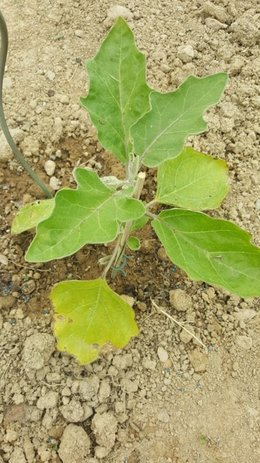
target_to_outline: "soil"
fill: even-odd
[[[118,292],[133,297],[140,334],[123,351],[109,352],[90,366],[81,366],[72,358],[56,350],[52,330],[52,309],[48,296],[53,284],[66,278],[89,279],[99,276],[98,259],[109,251],[104,247],[88,246],[70,258],[45,264],[28,265],[22,258],[33,234],[11,236],[10,229],[12,219],[22,204],[43,196],[17,164],[1,138],[0,154],[1,184],[0,327],[0,462],[21,463],[94,463],[100,460],[110,463],[258,463],[260,459],[259,333],[260,329],[259,299],[242,299],[201,283],[192,282],[169,262],[149,226],[142,231],[142,248],[129,261],[125,276],[118,274],[112,285]],[[217,215],[232,220],[253,234],[255,243],[259,244],[260,179],[258,154],[259,142],[259,7],[256,0],[219,0],[214,2],[199,0],[132,0],[120,2],[120,7],[111,1],[57,0],[2,0],[1,7],[9,28],[10,46],[4,93],[6,115],[11,129],[18,129],[19,144],[25,155],[47,183],[50,179],[43,168],[47,160],[55,161],[54,185],[73,186],[72,168],[79,164],[94,167],[99,173],[120,175],[120,165],[100,146],[86,113],[79,107],[79,98],[87,89],[84,61],[94,55],[102,39],[118,13],[126,17],[136,36],[138,46],[147,55],[149,83],[160,91],[173,90],[190,74],[201,76],[223,70],[229,73],[229,85],[220,104],[206,113],[210,131],[189,141],[195,148],[227,160],[232,189]],[[206,347],[204,348],[177,324],[155,308],[151,300],[198,337]],[[144,196],[148,199],[152,196],[155,184],[152,172],[145,187]]]

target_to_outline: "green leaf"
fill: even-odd
[[[95,360],[107,345],[111,345],[117,348],[123,348],[129,341],[131,337],[138,335],[138,328],[134,319],[134,312],[130,306],[108,286],[105,280],[99,279],[89,281],[66,281],[58,283],[53,289],[51,293],[51,297],[55,310],[55,319],[54,332],[58,342],[58,349],[74,355],[81,364],[86,364]]]
[[[166,160],[175,158],[182,151],[184,143],[187,137],[191,135],[200,133],[206,130],[207,125],[202,116],[205,110],[218,102],[225,87],[227,80],[227,75],[223,72],[203,78],[199,78],[191,76],[174,92],[166,93],[152,92],[150,96],[152,110],[146,114],[132,127],[131,132],[134,144],[134,152],[141,157],[144,164],[149,167],[156,167]]]
[[[127,245],[130,250],[134,251],[138,251],[140,249],[141,245],[139,238],[138,238],[134,236],[130,236],[127,241]]]
[[[51,216],[45,221],[40,223],[37,228],[37,233],[28,250],[26,256],[26,260],[30,262],[44,262],[64,257],[74,253],[86,244],[106,243],[114,240],[120,231],[119,223],[141,217],[146,212],[142,202],[133,198],[129,198],[130,192],[126,190],[117,191],[107,186],[102,182],[94,171],[90,171],[83,168],[78,168],[73,172],[79,187],[75,190],[69,189],[62,189],[56,194],[55,201],[55,207]]]
[[[260,249],[250,243],[250,235],[231,222],[223,220],[211,218],[204,214],[185,210],[171,209],[160,213],[158,217],[152,221],[153,228],[164,246],[169,257],[174,263],[187,272],[191,279],[204,281],[210,284],[216,285],[242,297],[260,296]]]
[[[31,229],[37,226],[41,222],[47,219],[51,214],[53,210],[55,202],[54,199],[47,199],[24,205],[18,212],[12,223],[11,229],[11,233],[18,234]]]
[[[211,157],[196,151],[187,146],[177,158],[167,161],[159,166],[157,182],[158,184],[156,199],[159,203],[172,205],[197,211],[201,210],[218,208],[225,197],[229,189],[226,161],[216,160]]]
[[[124,163],[128,160],[129,154],[132,150],[129,131],[131,126],[144,114],[150,109],[149,98],[150,90],[146,83],[145,72],[145,57],[136,47],[133,34],[129,27],[123,19],[119,18],[102,44],[94,59],[87,61],[87,70],[89,74],[90,80],[89,92],[87,97],[81,99],[82,106],[88,110],[92,121],[98,132],[98,137],[102,145],[116,155],[119,160]]]
[[[136,220],[134,220],[131,227],[131,231],[137,231],[143,228],[149,220],[149,217],[145,215],[140,218]]]

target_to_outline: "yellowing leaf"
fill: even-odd
[[[123,348],[129,341],[131,337],[138,335],[138,328],[135,322],[133,309],[118,295],[109,287],[105,280],[99,279],[89,281],[66,281],[58,283],[53,289],[51,293],[51,299],[53,303],[55,311],[55,322],[54,331],[58,341],[58,349],[66,352],[75,356],[80,363],[85,364],[89,363],[95,360],[106,346],[113,346],[117,348]]]
[[[177,158],[167,161],[159,166],[157,182],[158,184],[156,199],[159,203],[173,205],[183,208],[199,211],[199,210],[212,209],[219,207],[228,192],[229,187],[226,162],[222,160],[216,160],[211,157],[196,151],[187,146]]]

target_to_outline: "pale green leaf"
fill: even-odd
[[[136,231],[142,229],[146,224],[149,220],[149,217],[145,215],[139,219],[135,220],[132,222],[131,231]]]
[[[242,297],[260,296],[260,249],[250,243],[250,235],[231,222],[212,218],[204,214],[180,209],[171,209],[160,213],[158,217],[152,221],[152,226],[165,248],[167,254],[174,263],[187,272],[190,278],[197,280],[201,280],[210,284],[219,286]]]
[[[31,229],[37,226],[41,222],[47,219],[51,214],[53,210],[55,202],[54,199],[47,199],[24,205],[18,212],[15,217],[12,223],[11,229],[11,233],[18,234]]]
[[[225,197],[229,189],[227,166],[224,160],[216,160],[211,157],[196,151],[187,146],[178,157],[172,160],[167,161],[159,166],[158,171],[157,183],[158,183],[156,198],[157,202],[164,204],[174,205],[196,211],[208,209],[218,208]]]
[[[191,135],[200,133],[206,130],[207,124],[203,118],[203,114],[206,109],[218,102],[225,87],[227,80],[227,76],[224,72],[201,78],[190,76],[186,80],[176,91],[167,93],[152,92],[150,97],[152,110],[146,114],[132,127],[131,132],[134,144],[134,152],[141,157],[144,164],[149,167],[156,167],[166,160],[175,158],[182,151],[186,138]]]
[[[127,241],[127,245],[130,250],[137,251],[140,249],[141,245],[139,238],[134,236],[130,236]]]
[[[108,286],[105,280],[99,279],[89,281],[66,281],[58,283],[53,289],[51,293],[51,299],[53,303],[55,311],[55,319],[54,332],[58,342],[58,349],[69,353],[76,357],[81,364],[86,364],[95,360],[103,350],[110,346],[118,348],[123,348],[129,341],[131,337],[138,335],[138,328],[135,322],[133,309],[118,295]]]
[[[114,240],[120,231],[119,223],[141,217],[145,211],[144,205],[141,201],[128,197],[130,193],[126,190],[117,191],[107,186],[102,182],[94,171],[90,171],[83,168],[76,168],[74,174],[79,187],[75,190],[69,189],[62,189],[56,194],[55,201],[55,206],[51,217],[38,225],[36,235],[29,248],[26,255],[26,260],[30,262],[43,262],[64,257],[73,254],[86,244],[106,243]]]
[[[90,79],[89,92],[87,97],[81,99],[82,106],[88,110],[92,121],[98,132],[98,137],[102,145],[116,155],[119,160],[124,163],[128,160],[129,154],[132,150],[130,135],[130,127],[146,112],[150,110],[149,99],[149,94],[150,90],[146,83],[145,74],[145,57],[136,47],[133,34],[129,27],[122,18],[118,18],[115,24],[102,44],[94,59],[87,61],[87,68]]]

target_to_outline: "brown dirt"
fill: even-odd
[[[98,461],[98,438],[93,429],[93,415],[105,418],[107,411],[115,417],[117,425],[116,440],[103,461],[110,463],[256,463],[260,461],[259,441],[259,366],[259,342],[260,320],[258,299],[244,300],[208,286],[190,281],[166,259],[152,231],[148,226],[140,233],[142,248],[129,263],[125,277],[119,274],[111,284],[120,293],[134,297],[137,322],[140,328],[140,336],[132,341],[124,351],[109,353],[90,366],[82,367],[69,357],[56,351],[52,353],[42,369],[36,371],[24,362],[24,349],[31,336],[51,332],[51,306],[48,295],[53,284],[67,278],[90,279],[99,276],[98,259],[108,253],[105,246],[93,246],[85,248],[72,257],[46,264],[29,265],[24,262],[23,255],[31,239],[31,233],[11,237],[10,224],[19,206],[42,195],[12,159],[1,164],[1,253],[8,258],[8,265],[0,264],[0,462],[22,463],[61,462],[58,452],[64,428],[74,420],[62,407],[70,404],[73,409],[90,406],[93,414],[84,420],[79,412],[74,422],[86,431],[90,439],[90,453],[82,462],[94,463]],[[222,0],[211,2],[183,0],[179,1],[130,0],[119,2],[129,10],[130,24],[135,33],[139,47],[146,53],[148,62],[148,78],[152,86],[164,91],[176,88],[183,79],[192,73],[199,76],[223,70],[230,74],[229,86],[220,104],[208,112],[209,131],[191,141],[195,148],[226,159],[230,168],[231,192],[219,212],[221,216],[234,221],[253,234],[255,242],[259,244],[259,210],[260,188],[258,148],[259,124],[259,57],[258,40],[259,9],[256,1]],[[55,174],[63,186],[73,185],[71,171],[76,164],[90,165],[103,174],[122,175],[121,167],[99,144],[85,112],[79,108],[79,96],[85,93],[86,83],[84,60],[94,55],[108,27],[108,9],[115,4],[108,0],[96,1],[2,0],[1,9],[8,23],[10,35],[10,49],[5,84],[6,113],[10,126],[22,130],[21,148],[44,179],[49,181],[43,167],[46,160],[53,159],[57,165]],[[193,338],[186,345],[180,338],[181,328],[152,307],[151,298],[180,323],[191,325],[208,350],[201,349]],[[190,302],[188,310],[179,312],[170,304],[170,292],[174,289],[182,289]],[[89,400],[80,393],[78,383],[89,378],[93,379],[101,386]],[[195,57],[184,65],[178,57],[179,45],[192,45]],[[147,198],[151,199],[155,185],[152,173],[144,190]],[[55,404],[42,408],[40,400],[51,392]],[[193,350],[204,371],[196,372],[191,354]],[[158,356],[158,347],[164,347],[169,359],[163,363]],[[100,393],[109,383],[108,394]]]

